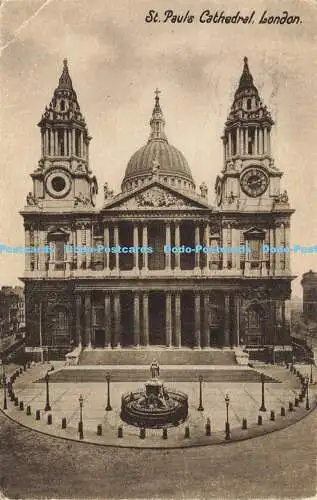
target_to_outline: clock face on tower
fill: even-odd
[[[242,175],[240,181],[241,188],[245,194],[251,197],[257,197],[263,194],[266,190],[268,186],[268,179],[266,175],[262,170],[255,167],[253,167],[246,170]]]
[[[63,171],[56,170],[52,172],[47,176],[46,181],[46,188],[48,192],[52,197],[57,198],[62,198],[67,195],[70,189],[71,185],[71,181],[68,175]]]

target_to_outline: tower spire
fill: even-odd
[[[59,80],[58,90],[62,90],[65,89],[69,90],[73,90],[72,81],[69,74],[68,67],[68,63],[66,57],[63,61],[63,71]]]
[[[156,88],[154,92],[155,96],[155,103],[150,122],[151,132],[149,140],[159,139],[167,141],[164,129],[165,126],[165,122],[162,110],[160,104],[159,94],[162,92]]]
[[[243,90],[250,89],[256,89],[253,82],[253,78],[250,72],[248,62],[248,58],[244,56],[244,65],[242,74],[240,78],[239,85],[236,93],[237,93]]]

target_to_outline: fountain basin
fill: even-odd
[[[124,394],[121,400],[121,412],[120,416],[123,421],[134,426],[146,428],[159,428],[176,426],[185,421],[188,415],[188,396],[180,391],[171,390],[167,390],[159,379],[154,378],[145,383],[145,390],[141,390]]]

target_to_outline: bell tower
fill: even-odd
[[[50,104],[46,108],[38,125],[41,131],[41,157],[37,168],[31,175],[33,182],[33,191],[27,196],[27,205],[47,210],[64,209],[90,207],[94,206],[97,189],[96,179],[89,168],[89,143],[91,139],[89,135],[85,119],[81,112],[76,93],[73,87],[66,60],[65,58],[62,73]]]
[[[271,131],[274,124],[270,113],[267,108],[262,102],[250,71],[247,58],[245,56],[243,70],[225,126],[222,139],[223,143],[224,164],[221,175],[217,177],[216,186],[217,203],[222,209],[257,210],[272,210],[275,204],[280,202],[283,195],[284,204],[288,195],[284,192],[281,196],[280,189],[280,181],[282,174],[275,165],[271,150]]]

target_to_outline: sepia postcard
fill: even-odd
[[[317,3],[312,0],[158,0],[0,0],[1,67],[0,254],[0,497],[4,499],[303,499],[316,497],[317,317],[317,49]]]

